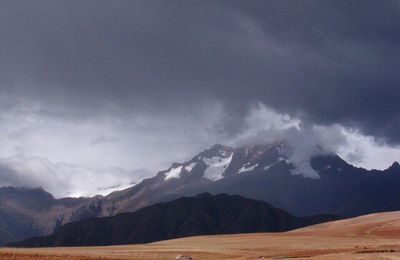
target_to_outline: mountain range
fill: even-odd
[[[398,188],[400,181],[400,165],[396,162],[387,169],[382,171],[357,168],[347,163],[337,155],[328,153],[310,158],[299,166],[294,164],[291,157],[291,148],[285,141],[269,145],[248,146],[237,148],[232,148],[220,145],[216,145],[200,153],[188,161],[181,163],[174,163],[167,170],[161,171],[155,176],[144,180],[139,184],[127,189],[115,192],[101,199],[102,205],[112,205],[115,213],[133,211],[144,206],[185,196],[192,196],[202,192],[237,194],[250,198],[266,201],[279,208],[284,209],[298,216],[303,216],[328,213],[351,217],[374,212],[387,211],[399,209],[400,192]]]
[[[145,243],[175,238],[203,235],[285,231],[322,222],[339,219],[335,215],[323,215],[308,217],[295,217],[283,210],[277,209],[265,202],[249,199],[236,195],[219,194],[214,196],[208,193],[203,193],[193,197],[184,197],[168,202],[160,203],[140,209],[132,213],[122,213],[111,217],[93,218],[64,225],[52,235],[43,237],[37,237],[18,242],[8,244],[13,247],[94,246],[100,246]]]
[[[156,203],[169,201],[185,196],[192,196],[205,192],[216,194],[223,193],[240,195],[249,198],[268,202],[275,207],[285,210],[296,216],[306,216],[322,214],[331,214],[349,217],[375,212],[400,210],[400,165],[396,162],[384,171],[357,168],[346,162],[336,154],[322,152],[318,155],[300,162],[293,159],[293,148],[286,141],[271,144],[246,146],[235,148],[224,146],[219,144],[199,153],[190,160],[180,163],[174,163],[167,169],[159,172],[153,177],[145,179],[138,184],[124,190],[114,192],[106,196],[98,196],[87,198],[74,198],[54,199],[52,195],[41,189],[31,189],[7,187],[0,188],[0,243],[19,240],[29,237],[50,234],[64,224],[94,217],[107,217],[126,212],[132,212]]]

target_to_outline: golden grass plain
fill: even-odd
[[[141,260],[173,260],[179,255],[191,256],[195,260],[272,259],[379,259],[400,259],[400,211],[398,212],[378,213],[350,219],[335,221],[308,227],[289,232],[279,233],[265,233],[209,236],[200,236],[170,240],[141,245],[132,245],[100,247],[52,248],[28,249],[0,248],[0,259],[21,260],[59,260],[63,259],[76,260],[134,259]]]

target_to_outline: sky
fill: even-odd
[[[35,1],[5,0],[0,2],[0,185],[41,186],[58,196],[86,196],[128,186],[167,168],[171,162],[185,160],[216,143],[234,146],[267,142],[279,138],[290,139],[303,155],[311,155],[316,144],[337,153],[352,164],[370,169],[384,169],[400,158],[400,72],[400,1],[382,1],[309,1],[253,1],[138,0],[134,1],[45,0]]]

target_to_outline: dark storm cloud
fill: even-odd
[[[239,129],[250,105],[260,101],[280,111],[298,115],[308,122],[327,124],[337,123],[360,128],[364,133],[386,138],[391,142],[400,143],[400,110],[397,105],[400,89],[399,59],[400,55],[400,5],[398,1],[279,1],[1,1],[0,6],[0,71],[2,95],[22,97],[45,105],[39,112],[51,116],[78,119],[101,113],[124,118],[139,113],[160,114],[180,113],[189,117],[206,102],[221,102],[227,109],[228,116],[218,126],[218,131],[233,133]]]

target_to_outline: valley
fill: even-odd
[[[118,259],[136,259],[140,260],[161,259],[174,259],[178,256],[190,256],[194,260],[217,259],[223,260],[234,259],[372,259],[398,259],[400,255],[400,212],[388,212],[372,214],[350,219],[329,222],[287,232],[279,233],[263,233],[228,235],[201,236],[170,240],[147,244],[103,247],[44,248],[38,249],[18,249],[6,248],[0,249],[0,259],[31,260],[37,259],[56,260],[60,259],[83,260]]]

